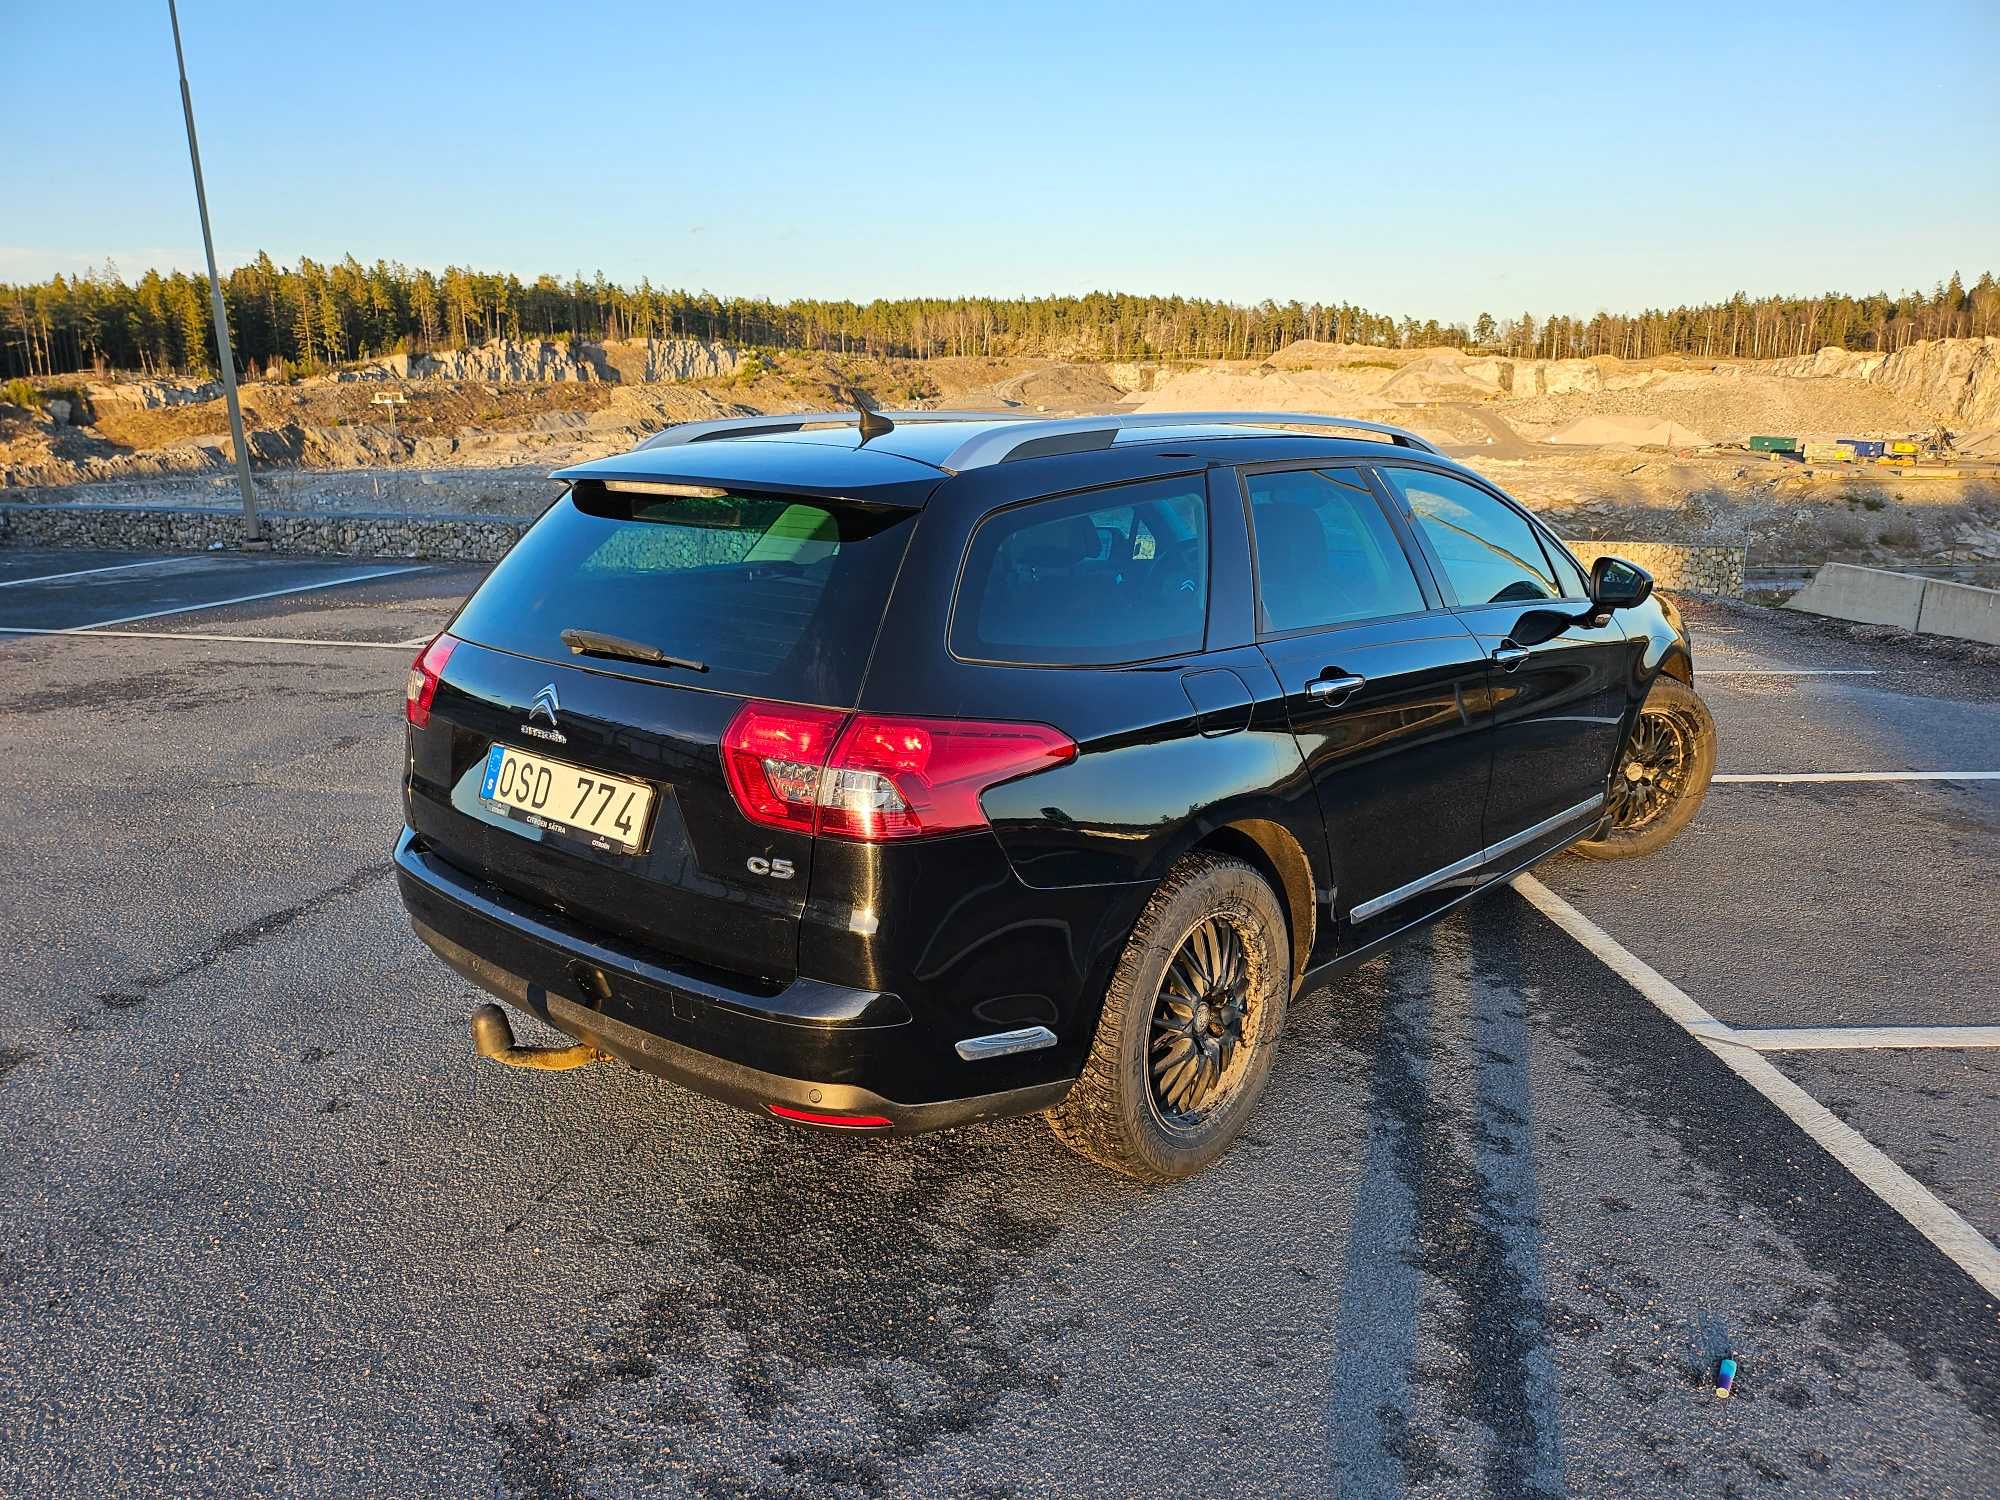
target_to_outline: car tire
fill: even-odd
[[[1151,1183],[1189,1178],[1222,1156],[1240,1135],[1257,1108],[1282,1033],[1291,986],[1289,929],[1273,888],[1250,865],[1204,852],[1176,864],[1153,894],[1127,942],[1109,985],[1089,1058],[1069,1095],[1045,1115],[1056,1137],[1073,1150],[1120,1173]]]
[[[1699,811],[1714,773],[1717,739],[1714,721],[1705,703],[1690,686],[1663,675],[1654,681],[1611,776],[1608,826],[1601,836],[1574,844],[1575,853],[1601,861],[1636,858],[1655,853],[1675,839]]]

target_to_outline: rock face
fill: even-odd
[[[1771,373],[1802,378],[1838,378],[1867,379],[1883,362],[1885,355],[1855,352],[1828,345],[1809,355],[1772,361]]]
[[[144,380],[118,383],[90,382],[85,389],[85,395],[92,406],[124,405],[148,409],[194,404],[220,399],[223,393],[220,382],[182,382]]]
[[[491,384],[593,382],[652,383],[729,379],[738,373],[745,357],[741,351],[719,342],[680,338],[606,343],[502,340],[473,348],[439,351],[428,354],[398,354],[327,377],[337,382],[436,379]]]
[[[1967,427],[1985,427],[2000,422],[2000,338],[1923,341],[1894,352],[1866,377],[1934,410],[1951,422]]]
[[[595,361],[573,355],[567,342],[501,340],[474,348],[441,351],[422,355],[397,355],[383,362],[390,374],[407,379],[433,378],[484,383],[538,382],[542,383],[589,382],[604,378]]]
[[[718,342],[681,338],[644,341],[643,381],[650,382],[724,379],[735,377],[744,361],[742,353]]]
[[[1852,379],[1883,386],[1950,423],[1974,429],[2000,423],[2000,338],[1989,337],[1919,341],[1888,355],[1854,353],[1833,347],[1822,348],[1813,355],[1773,362],[1772,373],[1803,378]]]

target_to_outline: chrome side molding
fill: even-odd
[[[1601,793],[1453,863],[1354,907],[1349,914],[1349,921],[1357,923],[1365,921],[1423,892],[1474,870],[1538,839],[1601,809],[1606,798]]]
[[[963,1061],[974,1062],[1052,1047],[1058,1042],[1055,1033],[1045,1026],[1035,1026],[964,1039],[955,1044],[955,1050]]]

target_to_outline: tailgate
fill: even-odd
[[[496,568],[455,620],[427,725],[410,730],[409,823],[440,856],[518,897],[671,957],[781,984],[793,975],[814,848],[810,833],[751,820],[730,791],[719,744],[738,711],[753,700],[842,712],[854,705],[916,513],[814,495],[741,493],[713,486],[585,481],[551,507]],[[618,780],[618,806],[651,803],[642,835],[593,836],[567,824],[573,794],[607,776]],[[552,775],[562,794],[512,815],[486,794],[489,763],[497,778],[522,765],[509,750],[537,758],[536,776]]]
[[[666,955],[781,984],[792,975],[814,841],[809,836],[751,824],[737,809],[724,782],[718,741],[744,699],[521,657],[467,643],[455,649],[434,701],[430,725],[414,734],[409,822],[426,843],[453,864],[516,896]],[[655,793],[637,852],[511,818],[481,796],[489,752],[495,744],[516,747],[540,759],[641,783]],[[531,704],[552,687],[555,725],[544,714],[528,719]],[[790,868],[792,879],[752,872]]]

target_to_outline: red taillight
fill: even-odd
[[[772,1103],[765,1106],[773,1115],[794,1122],[823,1127],[857,1129],[875,1129],[892,1127],[892,1122],[885,1117],[869,1115],[837,1115],[797,1109]]]
[[[1078,754],[1074,742],[1052,727],[1036,724],[883,716],[753,702],[739,710],[722,739],[722,755],[731,791],[744,814],[759,825],[872,841],[950,833],[987,826],[979,795],[996,784],[1069,762]]]
[[[818,790],[822,771],[845,715],[831,710],[752,702],[741,707],[725,732],[721,746],[725,770],[732,794],[746,817],[761,825],[811,833],[816,829]]]
[[[413,663],[407,680],[405,712],[408,723],[417,728],[426,728],[435,695],[445,666],[458,643],[457,639],[447,634],[441,634],[423,650]]]
[[[1036,724],[906,718],[858,714],[836,745],[822,782],[820,832],[873,841],[957,832],[987,826],[979,795],[995,784],[1069,762],[1078,753],[1074,742],[1054,728]]]

